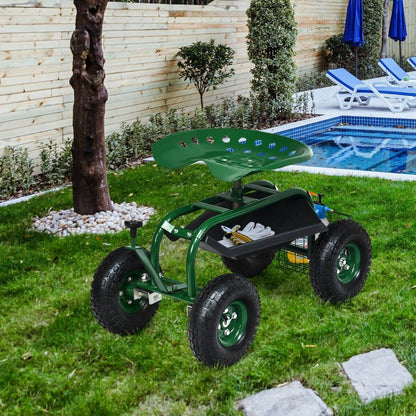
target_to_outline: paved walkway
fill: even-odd
[[[392,350],[383,348],[355,356],[342,364],[345,375],[349,380],[353,388],[364,405],[376,400],[401,393],[406,387],[411,385],[414,381],[412,376],[406,368],[400,363]],[[246,416],[331,416],[335,413],[327,406],[319,396],[319,393],[305,387],[298,381],[293,381],[258,393],[241,400],[238,406]]]

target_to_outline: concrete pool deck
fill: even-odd
[[[365,106],[353,105],[350,110],[340,109],[335,95],[339,90],[338,85],[312,90],[313,104],[313,113],[315,117],[264,130],[268,132],[279,134],[281,131],[284,136],[284,131],[290,129],[305,126],[309,124],[327,120],[335,117],[346,116],[376,118],[405,119],[416,120],[416,108],[406,108],[401,112],[393,113],[379,98],[373,98],[369,106]],[[371,171],[346,169],[318,167],[299,165],[293,165],[281,168],[280,171],[301,171],[311,173],[319,173],[327,175],[342,176],[376,177],[396,181],[416,181],[416,175],[412,174],[391,173]],[[382,77],[367,80],[364,82],[386,82],[386,77]],[[416,78],[416,70],[408,74]]]
[[[329,87],[313,90],[313,100],[315,107],[315,115],[326,115],[337,116],[342,115],[359,116],[372,117],[401,118],[416,119],[416,108],[405,108],[402,112],[396,113],[391,112],[381,100],[376,98],[371,99],[371,102],[369,106],[363,106],[353,105],[350,110],[340,110],[335,95],[339,88],[339,87],[335,85]],[[365,82],[385,82],[386,78],[384,76],[379,78],[365,80]],[[410,72],[409,73],[412,77],[416,77],[416,71]]]

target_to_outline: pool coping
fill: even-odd
[[[363,177],[378,178],[396,181],[416,181],[416,175],[414,174],[378,172],[372,171],[345,169],[306,166],[300,165],[291,165],[277,170],[279,171],[296,172],[304,172],[316,174],[322,174],[330,176],[346,176]],[[312,124],[320,123],[343,117],[366,118],[375,118],[401,120],[412,120],[414,123],[414,119],[402,117],[386,117],[384,114],[382,117],[354,114],[328,114],[326,115],[318,116],[307,119],[294,122],[263,130],[265,132],[284,135],[284,132],[292,129],[306,127]]]

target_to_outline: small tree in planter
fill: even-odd
[[[294,60],[297,31],[293,7],[290,0],[252,0],[247,11],[249,32],[247,37],[248,51],[248,56],[255,66],[251,71],[253,76],[252,83],[252,89],[259,101],[268,103],[272,116],[282,117],[291,113],[297,75]]]
[[[201,109],[204,107],[203,98],[204,93],[212,87],[214,89],[234,74],[234,69],[229,67],[233,62],[234,49],[222,44],[215,45],[213,38],[208,42],[197,41],[188,46],[181,47],[179,51],[178,55],[182,60],[177,63],[180,70],[179,77],[193,82],[200,96]]]

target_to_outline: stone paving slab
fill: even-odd
[[[413,377],[404,366],[400,364],[392,350],[384,348],[355,356],[342,364],[344,370],[351,382],[353,387],[356,391],[363,402],[368,403],[376,399],[385,397],[394,394],[399,394],[407,386],[413,383]]]
[[[299,381],[296,381],[271,389],[263,391],[248,397],[240,401],[240,408],[246,416],[332,416],[333,413],[313,390],[303,387]]]

